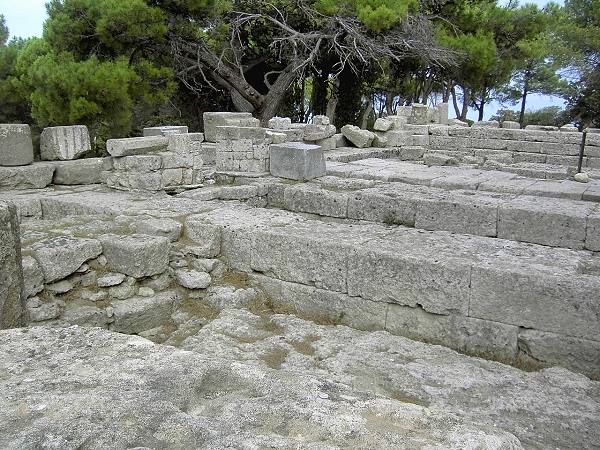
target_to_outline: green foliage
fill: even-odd
[[[315,4],[316,8],[324,14],[333,15],[353,15],[370,29],[375,32],[380,32],[391,28],[401,22],[409,13],[414,12],[418,9],[418,0],[349,0],[345,2],[341,2],[334,0],[317,0]]]
[[[6,23],[4,15],[0,14],[0,46],[4,46],[7,43],[9,35],[9,30],[7,26],[6,27]]]
[[[530,125],[562,126],[570,122],[567,112],[558,106],[549,106],[534,111],[530,110],[526,111],[524,115],[524,121],[523,126]],[[499,109],[491,118],[491,120],[496,120],[500,122],[509,121],[519,121],[520,112],[507,109]]]

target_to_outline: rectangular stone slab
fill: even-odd
[[[140,155],[158,152],[167,150],[168,140],[166,137],[158,136],[152,136],[150,137],[140,137],[117,139],[109,139],[106,144],[107,150],[111,156],[116,157],[136,155]]]
[[[289,143],[271,145],[270,152],[270,171],[273,176],[301,181],[308,180],[326,175],[325,161],[322,148],[320,146],[291,142]]]

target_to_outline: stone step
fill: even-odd
[[[289,212],[256,208],[233,203],[188,218],[184,227],[188,239],[209,246],[234,269],[252,274],[274,300],[293,310],[315,315],[319,314],[356,328],[388,330],[514,364],[526,347],[529,359],[539,365],[558,364],[597,376],[600,359],[600,320],[600,259],[592,253],[482,237],[420,230],[403,227],[392,228],[370,223],[344,223],[311,219]]]
[[[434,166],[430,167],[414,161],[408,162],[395,159],[382,159],[371,158],[350,163],[327,161],[327,175],[349,178],[398,182],[409,184],[439,187],[446,189],[465,189],[533,195],[543,197],[568,198],[578,200],[600,202],[600,180],[593,180],[588,183],[580,183],[568,180],[552,180],[538,179],[497,170],[488,170],[484,168],[475,168],[468,166]]]
[[[269,185],[269,205],[293,211],[346,219],[364,220],[428,230],[436,230],[500,238],[549,246],[600,251],[600,206],[594,203],[567,199],[539,197],[528,195],[493,193],[471,190],[448,190],[426,186],[417,186],[400,183],[347,184],[343,178],[326,177],[308,183],[296,184],[273,183]]]

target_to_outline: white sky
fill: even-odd
[[[11,37],[21,37],[25,38],[35,36],[41,36],[43,32],[43,24],[47,16],[45,6],[46,0],[0,0],[0,14],[4,14]],[[533,110],[552,105],[564,106],[564,102],[561,98],[533,94],[528,97],[527,108]],[[494,102],[486,106],[485,116],[488,118],[496,112],[500,105]],[[527,3],[535,3],[541,6],[546,4],[547,0],[531,0]],[[469,118],[476,120],[477,117],[476,112],[470,111]],[[513,106],[506,106],[512,109],[518,109],[518,105]],[[453,108],[450,108],[450,116],[453,117]],[[554,0],[558,3],[563,3],[563,0]]]

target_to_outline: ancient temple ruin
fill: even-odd
[[[0,125],[0,329],[0,420],[0,448],[563,448],[594,448],[600,441],[600,133],[588,129],[582,161],[584,176],[576,177],[583,134],[574,128],[518,127],[509,122],[468,124],[449,119],[446,103],[433,108],[422,105],[401,108],[396,115],[378,119],[371,131],[348,125],[338,130],[322,115],[303,125],[275,116],[264,129],[249,113],[205,112],[203,134],[175,125],[145,129],[141,137],[108,140],[108,157],[91,158],[89,133],[83,125],[48,128],[41,133],[39,158],[36,162],[28,125]]]

